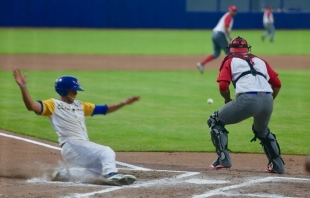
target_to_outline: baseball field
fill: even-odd
[[[308,89],[310,82],[310,40],[305,40],[310,31],[306,30],[287,31],[277,30],[274,43],[260,41],[261,31],[233,31],[233,36],[243,36],[252,47],[252,53],[265,59],[277,72],[282,82],[282,88],[274,104],[273,115],[269,126],[272,132],[276,134],[286,166],[286,174],[280,176],[263,173],[267,161],[259,142],[249,143],[254,136],[251,130],[252,119],[226,127],[229,132],[229,148],[232,152],[233,167],[229,170],[213,171],[208,170],[208,166],[216,157],[205,119],[225,103],[219,94],[216,79],[223,55],[206,66],[206,71],[202,76],[197,70],[196,63],[212,52],[211,30],[127,30],[99,29],[0,29],[0,86],[1,90],[0,115],[0,181],[6,183],[0,187],[0,196],[51,197],[135,197],[211,197],[223,196],[292,197],[307,197],[310,184],[310,178],[304,169],[305,156],[310,154],[309,118],[310,96]],[[138,176],[137,183],[132,188],[108,187],[89,185],[55,183],[44,180],[41,176],[49,169],[58,166],[58,161],[62,161],[57,142],[57,137],[48,119],[27,111],[23,103],[19,89],[12,75],[12,68],[20,67],[28,76],[28,88],[34,100],[39,100],[58,97],[54,89],[54,80],[63,75],[72,75],[78,78],[85,91],[78,93],[77,99],[98,104],[113,103],[118,102],[132,95],[140,95],[142,100],[131,106],[127,106],[115,113],[104,116],[86,117],[90,140],[108,146],[117,152],[117,159],[122,170]],[[61,190],[52,195],[43,192],[60,186]],[[43,143],[46,146],[31,143],[25,139]],[[213,98],[214,104],[207,104],[207,98]],[[252,190],[245,190],[245,186]]]

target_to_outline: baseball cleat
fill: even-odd
[[[68,172],[66,169],[57,169],[59,170],[55,170],[51,175],[51,181],[69,181],[69,177]]]
[[[272,173],[276,173],[276,172],[272,167],[268,166],[265,168],[266,173],[267,172]]]
[[[204,67],[201,63],[197,63],[197,67],[201,74],[203,74],[204,70]]]
[[[125,175],[117,173],[112,173],[112,174],[110,173],[109,175],[112,175],[107,178],[108,180],[109,181],[110,181],[119,185],[129,185],[133,183],[136,179],[137,178],[131,175]]]
[[[225,168],[231,168],[229,166],[217,165],[210,165],[210,168],[214,170],[219,170]]]
[[[273,159],[273,162],[270,162],[265,169],[266,172],[272,173],[283,174],[284,172],[284,163],[282,159],[283,158],[277,157],[279,158]]]
[[[261,36],[261,39],[264,43],[265,37],[264,36]]]

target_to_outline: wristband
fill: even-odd
[[[22,88],[26,87],[26,85],[28,84],[24,84],[19,86]]]

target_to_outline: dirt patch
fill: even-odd
[[[310,176],[305,170],[305,156],[284,155],[286,173],[282,175],[272,174],[264,172],[267,161],[266,155],[252,154],[230,154],[234,165],[231,169],[216,171],[211,170],[207,167],[216,157],[216,153],[188,153],[120,152],[116,153],[117,161],[126,163],[128,167],[119,165],[120,172],[134,174],[138,179],[133,185],[124,187],[116,187],[64,182],[50,182],[44,177],[53,169],[63,162],[59,149],[58,144],[18,135],[18,136],[54,146],[50,148],[0,135],[0,197],[192,197],[196,195],[200,197],[250,197],[254,196],[267,197],[309,197]],[[197,70],[195,64],[203,58],[203,56],[107,56],[85,55],[0,55],[0,70],[11,70],[18,67],[24,70],[67,70],[71,69],[80,70],[192,70]],[[309,69],[310,56],[286,56],[282,57],[270,56],[263,57],[276,69]],[[221,61],[222,57],[207,65],[205,69],[218,69]],[[5,134],[16,135],[9,132],[0,131]]]
[[[116,153],[116,160],[129,165],[118,165],[121,173],[127,173],[137,176],[137,181],[131,186],[120,187],[93,185],[88,185],[79,183],[65,182],[49,182],[46,176],[54,168],[59,166],[63,161],[57,144],[18,135],[18,137],[25,138],[55,146],[55,148],[49,148],[42,146],[0,135],[0,180],[1,184],[0,189],[0,197],[191,197],[194,195],[208,194],[202,197],[223,197],[227,196],[232,197],[238,197],[242,194],[243,198],[251,195],[267,196],[277,195],[277,197],[307,197],[310,184],[310,176],[306,171],[304,166],[305,160],[305,156],[284,155],[283,158],[286,163],[286,173],[282,175],[272,174],[264,172],[264,168],[267,162],[266,156],[259,154],[230,154],[234,164],[231,169],[215,171],[208,168],[209,164],[215,159],[216,153],[198,153],[174,152],[170,153],[164,152],[120,152]],[[8,132],[4,132],[5,134],[16,135]]]
[[[16,67],[18,67],[24,70],[67,70],[71,69],[78,70],[197,70],[196,63],[202,60],[204,56],[173,55],[175,56],[145,55],[141,56],[137,55],[0,55],[0,70],[11,70]],[[310,56],[261,56],[261,58],[267,60],[274,69],[310,69]],[[205,69],[218,69],[224,57],[222,56],[206,65]]]

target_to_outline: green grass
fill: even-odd
[[[201,55],[212,52],[211,34],[211,30],[119,30],[97,29],[16,29],[0,28],[0,54],[149,54],[164,54]],[[275,43],[261,42],[260,38],[264,30],[232,30],[232,37],[240,36],[245,38],[252,47],[252,53],[260,55],[276,55],[280,54],[293,55],[309,55],[310,49],[310,39],[306,39],[310,34],[310,30],[277,30],[275,37]]]
[[[131,95],[141,95],[141,101],[131,106],[126,107],[110,115],[89,117],[86,119],[90,138],[98,143],[110,146],[116,151],[185,151],[214,152],[206,122],[209,115],[223,105],[223,100],[218,92],[215,80],[218,71],[210,71],[206,74],[197,76],[197,71],[30,71],[28,85],[29,91],[34,99],[47,99],[51,97],[58,98],[53,88],[54,79],[65,74],[70,74],[78,77],[86,91],[79,93],[78,99],[99,104],[117,102]],[[202,55],[212,52],[211,35],[211,30],[118,30],[96,29],[22,29],[0,28],[0,54],[115,54]],[[310,105],[308,87],[310,83],[309,76],[310,70],[280,70],[279,72],[283,85],[279,96],[276,100],[273,115],[270,125],[271,130],[277,135],[283,154],[293,154],[304,155],[310,153],[309,140],[309,109]],[[57,136],[48,119],[27,111],[22,101],[19,89],[14,81],[11,72],[0,71],[0,82],[1,95],[0,104],[0,128],[14,132],[57,142]],[[310,30],[276,31],[275,43],[261,42],[260,37],[264,30],[247,31],[241,30],[232,30],[233,37],[241,36],[247,39],[252,48],[253,53],[259,55],[310,55],[310,39],[305,39],[310,34]],[[262,149],[258,142],[249,143],[253,136],[251,129],[252,120],[249,119],[238,124],[226,126],[229,132],[229,147],[233,152],[262,153]],[[215,102],[211,106],[206,103],[207,98],[213,98]]]
[[[139,95],[143,98],[135,104],[125,107],[117,112],[103,116],[86,117],[90,139],[98,143],[111,146],[115,151],[167,151],[214,152],[214,148],[211,142],[206,120],[212,112],[219,109],[223,104],[223,100],[218,92],[217,84],[214,79],[218,71],[213,70],[203,75],[197,75],[197,71],[47,71],[28,71],[28,89],[34,99],[47,99],[51,97],[58,98],[57,94],[53,88],[53,83],[56,78],[65,73],[78,77],[85,92],[79,92],[78,99],[99,104],[118,102],[132,95]],[[283,84],[283,88],[275,102],[274,112],[270,125],[271,130],[277,135],[283,154],[293,154],[304,155],[310,153],[309,119],[310,95],[308,91],[310,70],[281,70],[279,73]],[[2,71],[0,75],[0,87],[1,91],[0,108],[0,128],[6,130],[57,142],[57,137],[47,117],[36,116],[33,112],[28,112],[24,106],[19,89],[10,72]],[[229,147],[233,152],[264,153],[258,142],[250,143],[253,136],[251,129],[251,118],[238,124],[226,126],[229,132]],[[215,102],[211,105],[206,103],[207,98],[213,98]]]

